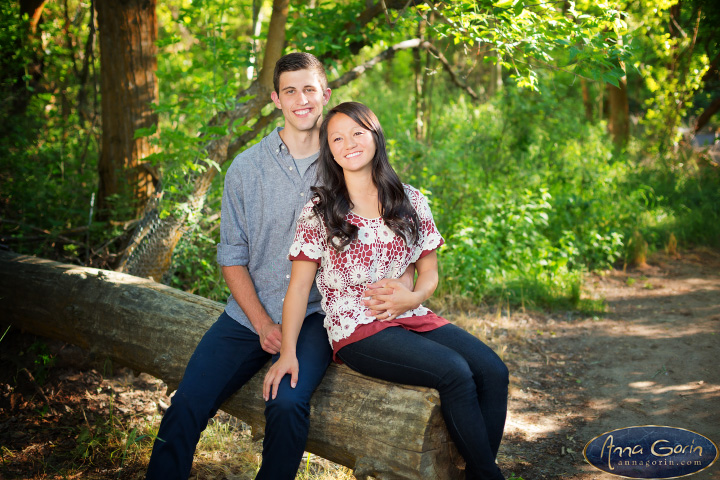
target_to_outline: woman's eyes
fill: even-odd
[[[358,136],[363,135],[367,132],[363,131],[357,131],[352,134],[354,136]],[[331,139],[332,142],[337,142],[342,140],[344,138],[342,137],[336,137]]]

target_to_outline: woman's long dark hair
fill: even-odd
[[[334,159],[329,147],[328,138],[328,123],[336,114],[344,114],[372,133],[375,142],[376,150],[372,162],[372,180],[378,191],[381,215],[387,226],[404,239],[409,246],[418,239],[419,220],[416,212],[406,194],[400,179],[391,166],[387,157],[385,137],[381,126],[375,114],[366,106],[357,102],[344,102],[331,109],[325,117],[320,128],[320,147],[318,171],[318,186],[311,188],[317,201],[313,209],[315,214],[323,219],[328,231],[328,243],[339,251],[357,238],[358,227],[347,222],[345,217],[353,207],[347,188],[342,168]]]

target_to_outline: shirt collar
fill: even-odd
[[[284,127],[277,127],[269,134],[268,138],[270,141],[271,146],[275,149],[284,148],[286,151],[287,149],[279,133]]]
[[[284,127],[277,127],[267,137],[273,150],[277,150],[276,155],[280,158],[280,152],[283,151],[289,155],[289,149],[284,143],[279,133]],[[305,159],[292,159],[296,161],[300,160],[306,160],[312,163],[319,157],[319,150],[318,152],[310,156]]]

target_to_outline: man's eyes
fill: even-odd
[[[288,89],[284,91],[286,94],[291,95],[297,92],[293,89]],[[304,90],[307,93],[314,93],[317,91],[313,88],[309,88]]]

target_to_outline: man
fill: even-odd
[[[291,264],[286,258],[295,232],[296,220],[309,197],[315,178],[315,166],[319,148],[319,131],[323,110],[331,96],[323,66],[312,54],[292,53],[281,58],[275,65],[273,102],[284,114],[284,128],[278,128],[258,143],[237,156],[227,172],[222,202],[221,235],[217,258],[231,293],[225,311],[203,337],[190,360],[181,383],[161,423],[148,468],[147,479],[188,479],[194,452],[201,433],[224,401],[247,382],[280,349],[282,304],[289,281]],[[297,349],[301,372],[296,385],[290,385],[290,377],[286,377],[280,386],[282,393],[277,399],[266,401],[266,427],[263,445],[263,462],[255,479],[279,480],[294,479],[304,450],[309,428],[309,400],[331,360],[331,350],[324,327],[319,292],[313,287]]]

